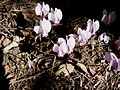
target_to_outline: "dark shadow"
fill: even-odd
[[[50,81],[50,77],[48,73],[44,73],[37,78],[36,79],[33,85],[33,86],[32,90],[53,90],[51,89],[50,89],[50,85],[51,85]]]
[[[6,79],[5,74],[5,70],[3,66],[2,67],[3,57],[3,52],[1,46],[0,49],[0,90],[9,90],[9,81],[10,80]]]

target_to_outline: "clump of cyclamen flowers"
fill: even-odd
[[[54,52],[58,53],[58,57],[62,57],[66,54],[68,54],[72,53],[75,46],[75,39],[71,36],[66,36],[66,39],[62,38],[58,38],[57,44],[54,44],[53,49]]]
[[[114,70],[120,71],[120,59],[118,58],[117,57],[114,53],[110,52],[111,53],[105,52],[105,58],[109,63],[109,68],[111,71],[111,68],[116,69]]]
[[[38,3],[37,4],[35,8],[35,11],[36,15],[40,17],[39,24],[39,25],[34,26],[34,31],[38,34],[43,36],[41,37],[47,37],[49,32],[51,31],[52,25],[52,24],[55,25],[59,25],[62,18],[63,17],[62,12],[60,9],[55,8],[55,10],[51,9],[53,8],[50,9],[49,5],[44,3],[44,1],[42,4]]]
[[[99,22],[98,20],[94,21],[93,19],[93,22],[90,18],[87,22],[87,25],[86,30],[81,30],[83,29],[79,28],[78,27],[77,34],[69,34],[66,39],[66,40],[62,38],[58,38],[58,40],[57,44],[54,44],[53,49],[53,51],[57,53],[59,57],[62,57],[66,54],[71,54],[69,53],[73,52],[73,50],[76,44],[77,45],[84,46],[91,37],[91,36],[95,35],[96,31],[98,31],[99,27],[100,27]]]
[[[87,42],[91,37],[91,36],[95,35],[96,31],[98,31],[100,26],[100,24],[98,20],[94,21],[94,18],[93,21],[90,19],[88,19],[87,24],[86,30],[82,30],[81,28],[78,28],[77,33],[76,37],[77,35],[77,44],[78,42],[80,46],[82,46],[86,44]]]

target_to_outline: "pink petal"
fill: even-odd
[[[52,21],[53,23],[55,18],[53,17],[55,17],[53,13],[49,13],[48,16],[48,20]]]
[[[120,50],[120,39],[119,39],[115,41],[115,43],[117,47],[118,50]]]
[[[107,15],[103,15],[102,20],[101,18],[101,22],[105,23],[106,25],[108,21],[108,19]]]
[[[100,25],[100,24],[98,20],[97,19],[94,23],[93,21],[93,31],[91,32],[93,36],[96,32],[97,30],[98,32]]]
[[[38,35],[40,27],[40,26],[34,26],[34,30]]]
[[[44,5],[43,4],[42,10],[44,18],[47,14],[48,14],[50,9],[48,4]]]
[[[108,19],[108,20],[107,24],[111,24],[116,18],[116,14],[113,10],[113,12],[109,14]]]
[[[73,50],[75,46],[75,39],[73,37],[69,37],[71,38],[67,39],[68,50],[68,54],[71,54],[69,53],[73,52]]]
[[[105,53],[105,58],[109,63],[111,61],[111,57],[110,53],[106,52]]]
[[[50,31],[51,29],[51,25],[50,21],[45,19],[44,17],[43,20],[40,25],[41,25],[41,26],[43,30],[43,37],[46,37]]]
[[[56,43],[60,44],[64,42],[66,42],[64,38],[58,38],[58,42]]]
[[[55,43],[52,49],[53,51],[58,53],[59,51],[59,46],[56,44]]]
[[[88,19],[87,23],[87,27],[86,31],[87,31],[91,32],[93,28],[93,24],[92,26],[93,23],[91,19]]]
[[[106,24],[107,24],[108,20],[108,13],[106,9],[104,9],[102,13],[103,13],[103,15],[101,21],[102,22]]]
[[[120,59],[118,59],[118,66],[117,71],[120,71]]]
[[[55,17],[57,17],[59,21],[61,20],[63,15],[62,16],[62,11],[59,9],[55,8]]]
[[[37,7],[36,5],[35,10],[36,15],[42,15],[41,7],[42,9],[42,7],[40,3],[37,3]]]
[[[86,44],[88,42],[84,39],[86,38],[84,38],[80,36],[79,35],[79,40],[78,38],[79,42],[78,40],[80,46],[82,46]]]
[[[60,49],[64,55],[65,54],[68,52],[68,48],[66,42],[64,42],[60,44]]]
[[[110,65],[109,64],[110,68],[111,68],[111,67],[117,70],[118,66],[118,59],[114,53],[109,53],[111,54],[111,58]]]

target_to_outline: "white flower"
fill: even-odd
[[[63,12],[59,9],[55,8],[55,12],[51,7],[51,11],[48,15],[48,19],[54,23],[55,24],[59,24],[63,16],[62,13]]]
[[[95,22],[93,18],[93,22],[90,18],[87,22],[87,27],[86,31],[92,32],[90,33],[93,35],[95,35],[96,31],[98,31],[98,30],[100,26],[99,21],[97,19]]]
[[[35,10],[36,15],[38,15],[42,16],[42,7],[40,3],[37,3],[37,7],[36,5]]]
[[[51,28],[51,24],[49,20],[46,20],[44,17],[43,20],[40,20],[40,26],[34,26],[34,31],[38,34],[42,35],[42,37],[47,37],[49,32],[50,32]]]
[[[108,42],[109,44],[110,38],[110,37],[105,34],[107,33],[102,33],[98,38],[99,43],[100,42],[104,41],[103,42],[107,44]]]

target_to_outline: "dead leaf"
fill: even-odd
[[[93,75],[96,73],[94,69],[93,68],[89,66],[90,73]]]
[[[0,44],[1,44],[5,37],[3,35],[0,39]]]
[[[68,76],[70,72],[71,73],[72,73],[74,69],[74,68],[75,67],[70,64],[64,64],[60,65],[60,66],[57,72],[54,74],[58,75],[56,76],[61,75],[59,74],[63,72],[65,76]]]
[[[10,49],[18,46],[19,45],[19,41],[23,40],[25,38],[21,38],[17,36],[14,36],[13,41],[3,49],[3,53],[5,54],[9,52]]]
[[[85,65],[81,63],[77,63],[76,65],[82,69],[82,70],[88,74],[88,73],[87,69]]]
[[[7,45],[12,41],[10,39],[6,38],[3,42],[4,47],[5,46]]]

